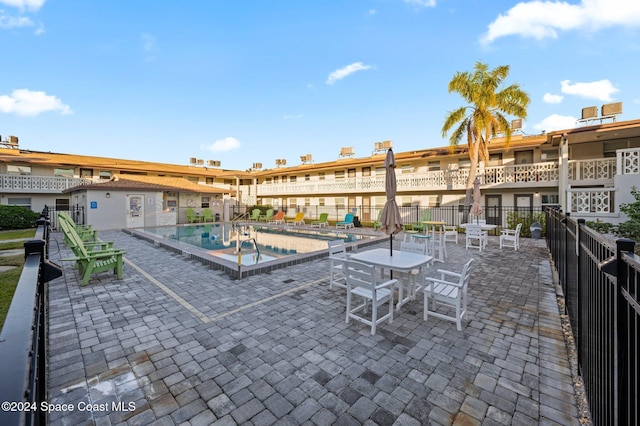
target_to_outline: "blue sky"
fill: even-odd
[[[623,101],[621,120],[640,119],[640,1],[634,0],[531,1],[437,0],[248,1],[142,0],[77,1],[56,0],[0,0],[0,135],[18,135],[22,149],[48,151],[185,164],[193,157],[220,161],[223,168],[244,170],[259,162],[266,168],[275,167],[275,159],[287,159],[287,166],[300,164],[300,155],[311,154],[315,163],[338,159],[341,147],[353,147],[357,158],[370,155],[376,141],[392,140],[396,153],[448,145],[440,132],[447,112],[465,104],[457,94],[447,92],[448,83],[457,71],[471,71],[478,60],[493,68],[502,65],[511,66],[506,84],[518,83],[531,97],[528,117],[522,126],[525,134],[575,127],[583,107]]]

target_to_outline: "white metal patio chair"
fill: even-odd
[[[394,287],[397,283],[397,279],[393,279],[384,281],[376,279],[375,266],[351,260],[346,260],[344,264],[347,285],[346,308],[346,323],[350,323],[350,319],[354,319],[367,325],[371,326],[371,334],[375,336],[377,324],[383,322],[388,319],[389,323],[393,323]],[[379,317],[379,310],[386,302],[389,306],[389,310],[387,314]],[[353,297],[358,297],[363,299],[363,303],[355,307],[352,307]],[[369,317],[368,311],[371,307],[371,312]],[[362,315],[357,314],[362,310]]]
[[[429,315],[455,322],[458,330],[461,331],[461,322],[463,317],[467,312],[467,291],[473,259],[470,259],[464,266],[461,273],[456,273],[440,269],[436,270],[440,273],[440,279],[433,278],[429,277],[425,278],[424,299],[424,312],[423,317],[426,322]],[[443,305],[449,309],[454,309],[456,313],[452,316],[441,312],[436,312],[437,305]],[[429,308],[429,299],[431,299],[431,311]]]
[[[348,257],[344,240],[340,239],[338,240],[333,240],[328,242],[329,257],[330,265],[330,284],[329,288],[332,289],[334,285],[344,288],[346,288],[346,279],[343,273],[343,262],[348,259]]]
[[[422,268],[418,269],[414,269],[408,273],[401,273],[401,280],[398,285],[398,301],[396,307],[398,311],[401,306],[411,300],[414,300],[417,292],[423,289]],[[428,244],[424,243],[408,241],[401,241],[400,251],[410,252],[423,255],[427,255],[428,248]]]
[[[516,252],[519,248],[519,239],[522,226],[522,223],[518,223],[515,229],[503,229],[501,234],[499,238],[500,242],[500,248],[507,247],[513,247]]]
[[[466,226],[466,249],[473,248],[482,251],[482,249],[486,247],[486,243],[488,239],[488,235],[487,232],[482,230],[480,226]]]
[[[444,225],[444,240],[445,242],[449,241],[451,242],[455,242],[455,244],[458,244],[458,235],[457,226],[453,225]]]

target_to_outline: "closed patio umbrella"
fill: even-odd
[[[392,248],[393,236],[402,230],[402,223],[399,209],[395,200],[397,188],[395,169],[395,158],[392,149],[388,149],[384,164],[386,171],[385,183],[386,201],[380,217],[381,229],[388,235],[390,235],[390,244],[391,256],[392,254]]]
[[[478,217],[483,214],[483,209],[481,205],[480,180],[477,177],[474,179],[472,197],[473,195],[473,201],[472,205],[470,209],[470,214],[476,217],[476,221],[478,221]]]

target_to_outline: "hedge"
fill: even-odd
[[[16,206],[0,205],[0,230],[7,230],[31,228],[36,228],[36,220],[40,218],[40,214],[21,206]]]

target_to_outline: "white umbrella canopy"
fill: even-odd
[[[402,231],[402,222],[399,209],[395,200],[397,188],[395,169],[395,158],[392,149],[388,149],[384,164],[386,171],[385,182],[386,200],[387,200],[383,209],[380,220],[381,224],[381,228],[386,234],[391,236],[391,240],[394,235]]]
[[[480,180],[476,177],[473,184],[473,191],[472,193],[473,201],[472,205],[470,209],[470,214],[476,217],[476,221],[479,216],[483,214],[483,209],[481,205]]]

